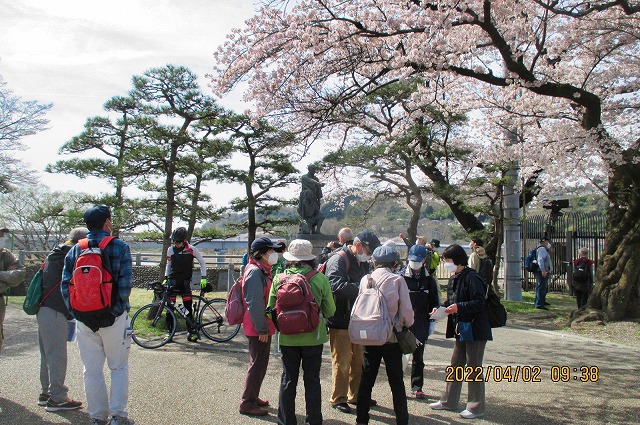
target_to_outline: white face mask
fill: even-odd
[[[449,273],[454,273],[456,270],[458,266],[452,262],[446,262],[444,263],[446,271]]]
[[[279,258],[277,252],[272,252],[268,258],[268,261],[269,265],[273,265],[277,263]]]
[[[368,262],[371,258],[371,256],[365,253],[362,254],[358,253],[357,252],[356,257],[359,262]]]
[[[409,267],[413,270],[420,270],[422,267],[422,262],[416,261],[411,261],[410,259],[409,263]]]
[[[4,248],[5,244],[6,237],[0,237],[0,249]]]

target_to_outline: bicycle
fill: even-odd
[[[132,338],[138,346],[148,349],[153,349],[161,347],[170,342],[176,334],[177,328],[176,312],[186,320],[187,327],[195,330],[199,339],[201,333],[209,339],[216,342],[227,342],[238,334],[241,325],[231,325],[227,322],[224,312],[226,299],[220,298],[206,299],[202,290],[199,295],[193,295],[193,304],[194,320],[188,317],[186,308],[181,304],[177,304],[168,299],[173,291],[160,282],[148,282],[147,290],[152,289],[160,300],[153,302],[142,307],[135,312],[131,320]],[[171,327],[167,330],[167,317],[171,317]]]

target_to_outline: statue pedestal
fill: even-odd
[[[319,234],[298,234],[294,237],[297,239],[302,239],[307,240],[311,242],[313,247],[313,254],[318,255],[327,244],[332,241],[337,239],[329,235]]]

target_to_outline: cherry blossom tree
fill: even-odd
[[[17,187],[28,183],[35,184],[37,180],[23,162],[16,158],[12,153],[18,150],[25,150],[26,146],[22,143],[24,138],[47,129],[48,121],[46,114],[53,104],[41,104],[34,100],[24,100],[14,94],[8,87],[4,79],[0,75],[0,162],[2,166],[0,170],[0,194],[9,192]]]
[[[333,113],[391,83],[417,77],[426,82],[410,99],[420,106],[445,101],[449,109],[466,115],[473,110],[477,118],[469,121],[480,158],[487,163],[517,161],[525,177],[542,168],[548,183],[554,178],[572,181],[608,176],[608,184],[598,186],[609,198],[606,248],[599,260],[597,283],[588,306],[603,311],[611,320],[640,315],[640,226],[637,217],[640,212],[640,180],[638,127],[640,106],[640,4],[629,1],[530,0],[404,1],[378,0],[300,0],[291,7],[287,1],[270,1],[241,29],[234,31],[217,53],[212,80],[221,93],[231,89],[243,80],[248,83],[247,99],[252,101],[258,114],[280,119],[282,126],[305,132],[308,138],[326,136],[341,129],[331,119]],[[508,128],[518,136],[506,138],[500,128]]]

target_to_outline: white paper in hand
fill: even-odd
[[[430,319],[435,320],[440,320],[446,317],[447,316],[445,312],[446,308],[447,307],[440,306],[436,311],[436,312],[431,315],[430,318]]]

